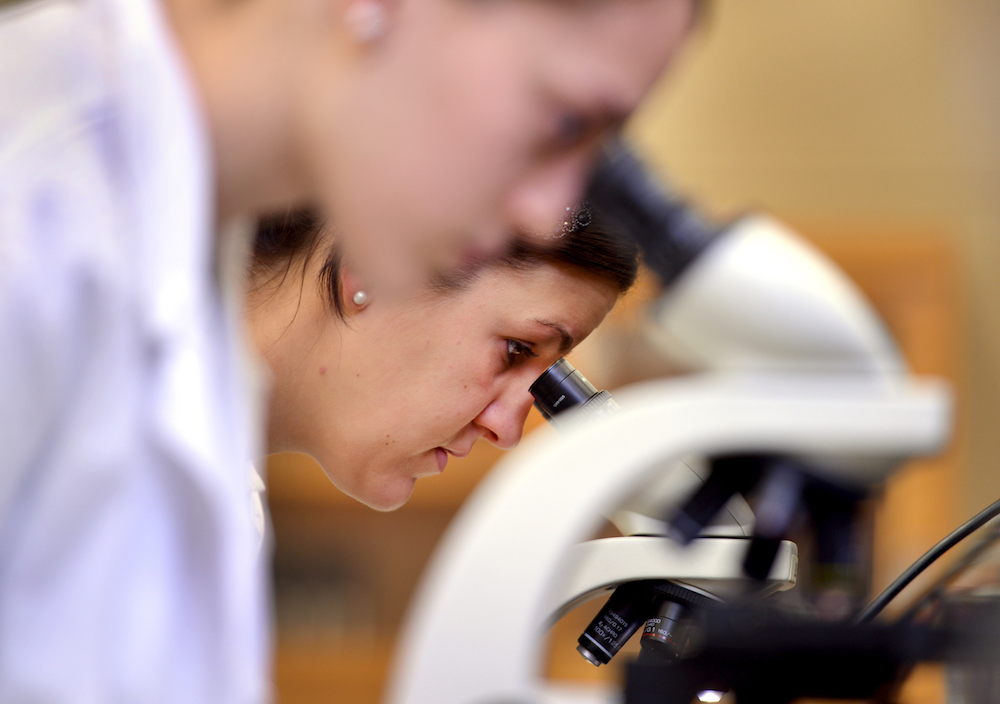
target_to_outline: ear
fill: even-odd
[[[362,283],[358,276],[348,266],[342,266],[340,274],[340,282],[345,312],[349,314],[357,313],[367,307],[371,300],[370,293],[363,288]]]
[[[344,19],[347,30],[357,43],[363,45],[370,45],[382,39],[392,29],[397,12],[394,0],[346,0],[344,8]]]

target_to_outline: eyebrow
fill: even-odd
[[[535,318],[535,322],[541,325],[554,329],[559,335],[561,339],[561,343],[559,349],[560,353],[564,353],[572,349],[575,343],[574,339],[564,326],[556,322],[547,321]]]

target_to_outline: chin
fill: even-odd
[[[352,475],[340,476],[329,470],[329,464],[320,463],[328,477],[342,492],[363,504],[375,510],[386,512],[398,509],[408,501],[414,489],[416,478],[393,472],[388,474],[380,472],[374,467],[366,467]]]
[[[409,499],[412,494],[415,484],[415,479],[408,482],[398,482],[399,486],[387,487],[381,487],[377,490],[363,497],[358,497],[359,501],[376,510],[386,512],[395,510],[403,506]]]
[[[411,478],[395,478],[390,481],[374,482],[368,485],[348,488],[339,487],[348,495],[369,507],[378,511],[386,512],[396,510],[405,504],[412,494],[416,480]]]

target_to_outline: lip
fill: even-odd
[[[461,459],[467,456],[471,452],[471,447],[463,450],[457,450],[446,447],[441,449],[443,449],[450,455],[455,457],[457,459]]]
[[[471,447],[464,450],[455,450],[445,447],[437,447],[435,450],[435,455],[438,462],[439,469],[443,471],[448,461],[450,455],[457,459],[461,459],[467,456],[471,450]]]
[[[439,447],[435,449],[435,454],[439,470],[439,471],[443,471],[447,465],[448,459],[448,452],[444,449]]]

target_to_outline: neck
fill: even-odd
[[[217,218],[221,224],[240,214],[254,214],[290,207],[306,200],[309,196],[294,134],[295,77],[303,52],[296,49],[296,40],[302,40],[292,13],[295,2],[262,0],[241,0],[237,2],[216,2],[212,0],[166,0],[167,16],[187,63],[208,124],[215,165]]]
[[[341,334],[339,318],[331,313],[317,286],[304,285],[304,281],[316,281],[322,257],[314,257],[313,267],[303,272],[297,263],[292,263],[287,276],[278,275],[273,280],[270,273],[262,274],[262,281],[251,281],[245,303],[245,322],[251,343],[271,373],[271,393],[269,398],[267,432],[268,452],[307,451],[300,437],[303,422],[301,393],[307,393],[317,381],[311,355],[317,348],[330,350],[324,375],[333,380],[340,368],[339,358],[335,352],[340,347],[323,342],[324,336]]]

